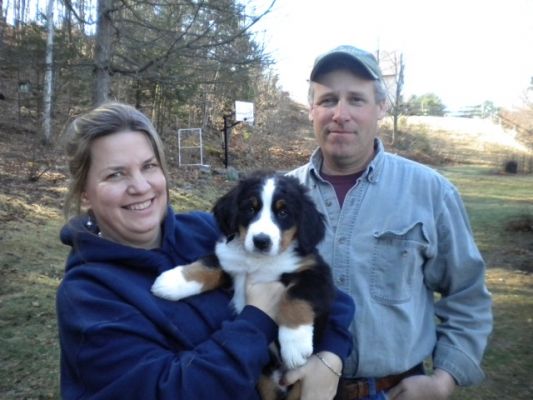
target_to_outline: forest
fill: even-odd
[[[151,117],[157,129],[164,135],[165,128],[192,127],[217,130],[224,114],[232,113],[235,100],[250,101],[260,110],[255,128],[261,130],[269,116],[269,109],[287,102],[289,98],[278,88],[277,77],[270,72],[271,58],[254,38],[254,25],[269,12],[275,0],[263,9],[231,0],[169,0],[155,1],[107,0],[44,1],[32,0],[0,0],[2,15],[0,19],[0,94],[4,101],[16,106],[11,108],[16,113],[14,122],[35,128],[44,143],[50,143],[69,117],[107,100],[115,100],[133,104]]]

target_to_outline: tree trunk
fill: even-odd
[[[53,64],[53,39],[54,31],[53,14],[54,0],[48,0],[47,13],[47,37],[46,50],[45,73],[44,80],[43,103],[43,127],[42,125],[43,133],[43,140],[45,144],[49,144],[51,141],[51,116],[52,94]]]
[[[111,85],[111,77],[110,73],[112,36],[113,30],[112,22],[110,14],[113,4],[113,0],[98,0],[97,9],[97,18],[95,51],[94,84],[93,105],[97,106],[107,101],[110,95]]]

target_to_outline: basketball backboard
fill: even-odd
[[[235,122],[243,122],[248,124],[253,125],[254,121],[254,103],[241,101],[235,101]]]

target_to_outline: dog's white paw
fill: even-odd
[[[151,288],[152,293],[157,296],[169,300],[177,300],[197,294],[201,292],[203,286],[199,282],[186,280],[183,273],[183,266],[178,266],[163,273],[157,278]]]
[[[288,369],[293,369],[302,366],[313,353],[313,325],[302,325],[297,328],[291,328],[284,326],[279,326],[278,340],[279,338],[281,358]]]

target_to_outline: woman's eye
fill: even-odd
[[[145,169],[151,169],[159,167],[157,163],[149,163],[144,166]]]
[[[110,174],[105,178],[108,179],[115,179],[119,178],[123,176],[123,172],[121,171],[117,171]]]

